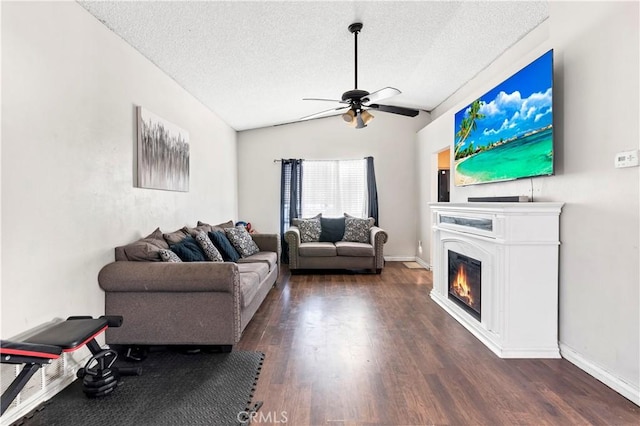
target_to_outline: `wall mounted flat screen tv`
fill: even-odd
[[[553,174],[553,122],[552,103],[553,69],[553,50],[550,50],[493,89],[477,99],[455,114],[455,135],[453,147],[454,163],[454,181],[456,186],[462,186]]]

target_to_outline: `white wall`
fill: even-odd
[[[513,47],[442,105],[432,112],[434,121],[418,134],[418,151],[420,167],[431,177],[432,154],[453,142],[453,117],[456,112],[549,49],[554,48],[554,132],[556,176],[510,182],[451,188],[451,201],[465,202],[468,196],[533,195],[537,201],[560,201],[566,203],[561,216],[559,298],[559,333],[562,355],[640,405],[640,258],[638,249],[640,237],[639,221],[640,177],[638,168],[618,169],[613,168],[614,153],[640,148],[639,115],[639,4],[635,2],[550,2],[550,19]],[[433,200],[429,187],[420,188],[421,209],[421,238],[430,238],[426,203]],[[423,254],[424,261],[429,262],[429,254]]]
[[[365,129],[355,129],[346,125],[339,116],[268,128],[240,132],[238,137],[239,187],[239,217],[250,222],[261,232],[279,232],[280,178],[280,163],[274,163],[273,159],[290,158],[302,158],[311,160],[328,159],[355,159],[373,155],[378,189],[380,226],[389,232],[389,240],[385,247],[385,258],[414,258],[417,244],[417,187],[415,179],[415,134],[429,119],[429,114],[422,112],[418,117],[412,118],[377,112],[373,121]]]
[[[97,282],[98,270],[114,258],[114,247],[147,235],[159,226],[164,231],[172,231],[186,224],[194,225],[197,220],[220,222],[237,217],[237,185],[236,132],[87,12],[75,2],[2,2],[2,269],[1,278],[2,338],[9,338],[55,318],[65,318],[70,315],[99,315],[104,313],[104,298]],[[187,130],[190,136],[190,190],[186,193],[134,188],[133,166],[136,136],[135,105],[140,105]]]

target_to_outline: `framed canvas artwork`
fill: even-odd
[[[141,107],[137,107],[138,125],[138,130],[137,186],[143,188],[188,192],[189,188],[189,136],[187,131]]]

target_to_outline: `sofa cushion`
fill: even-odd
[[[355,218],[349,216],[345,218],[345,230],[343,238],[343,241],[366,243],[370,243],[370,230],[373,225],[373,219],[367,219]]]
[[[335,244],[327,242],[310,242],[308,243],[301,243],[299,247],[298,252],[300,256],[309,257],[327,257],[336,256],[337,253]]]
[[[170,245],[179,243],[186,237],[190,235],[189,230],[186,226],[184,227],[171,233],[167,233],[163,234],[163,236],[166,242]]]
[[[259,285],[261,281],[257,272],[249,271],[247,272],[240,272],[240,304],[242,308],[246,307],[252,302],[256,295],[259,289]]]
[[[156,228],[151,234],[139,240],[125,246],[117,247],[116,250],[116,260],[141,261],[161,261],[159,250],[169,248],[169,246],[163,237],[163,235],[159,228]]]
[[[196,234],[195,239],[204,252],[208,260],[216,262],[223,262],[222,256],[215,246],[204,231],[201,231]]]
[[[227,237],[242,258],[244,258],[259,252],[260,250],[249,234],[244,226],[239,226],[231,228],[226,228],[225,231]]]
[[[207,261],[207,257],[202,249],[194,238],[190,236],[186,236],[183,240],[176,244],[169,245],[170,250],[176,254],[184,262],[190,262]]]
[[[207,234],[213,243],[222,255],[224,261],[237,262],[240,258],[240,256],[236,250],[226,236],[225,232],[221,231],[214,231]]]
[[[345,230],[345,217],[331,218],[325,218],[320,218],[321,224],[321,233],[319,239],[320,242],[334,242],[341,241],[343,238]]]
[[[298,224],[298,228],[300,232],[301,243],[312,242],[318,242],[320,238],[321,230],[321,225],[320,218],[315,218],[309,219],[300,220]]]
[[[253,263],[238,263],[237,266],[240,273],[251,272],[258,274],[261,283],[267,277],[270,271],[268,264],[263,262],[255,262]]]
[[[346,242],[337,242],[335,243],[337,254],[340,256],[363,257],[371,257],[375,256],[375,252],[373,246],[367,243],[350,242]]]
[[[208,233],[208,232],[212,232],[218,230],[223,230],[226,228],[230,228],[234,226],[233,221],[230,220],[227,222],[216,225],[211,225],[207,223],[201,221],[197,221],[197,225],[196,229],[203,230]]]
[[[168,249],[161,249],[160,251],[159,249],[159,254],[163,262],[176,263],[181,263],[182,261],[175,253]]]
[[[257,263],[257,262],[266,264],[268,266],[268,270],[271,271],[277,266],[278,258],[277,254],[274,252],[270,252],[262,251],[247,257],[239,259],[237,262],[238,264],[249,263]]]

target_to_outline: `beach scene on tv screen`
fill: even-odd
[[[553,174],[552,92],[553,70],[552,51],[549,51],[508,79],[455,114],[454,163],[454,184],[460,186]]]

